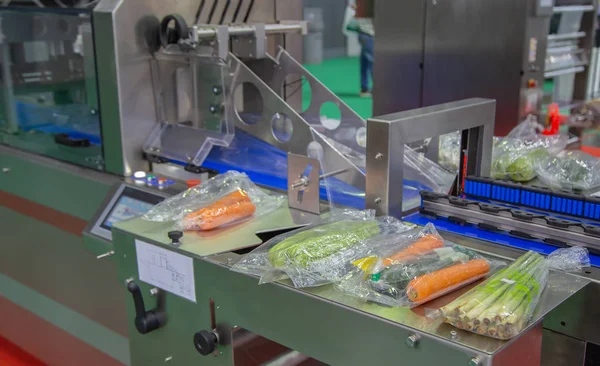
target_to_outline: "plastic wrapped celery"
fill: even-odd
[[[234,171],[228,171],[172,197],[168,198],[152,208],[144,215],[143,219],[162,222],[175,221],[177,228],[187,230],[210,230],[271,212],[280,206],[285,201],[283,196],[267,194],[253,183],[246,174]]]
[[[438,314],[444,317],[445,321],[459,328],[500,339],[506,340],[516,336],[525,328],[531,319],[541,295],[546,285],[550,268],[565,271],[579,271],[590,264],[587,249],[580,247],[573,247],[566,249],[560,249],[552,253],[546,258],[534,252],[529,252],[519,258],[508,267],[500,271],[483,283],[479,285],[439,310]]]
[[[557,188],[585,190],[600,186],[600,159],[580,151],[564,151],[555,156],[548,156],[537,161],[535,165],[537,174],[541,181],[550,187]]]
[[[415,226],[411,224],[405,224],[391,217],[374,217],[374,211],[352,211],[338,215],[327,222],[316,225],[312,225],[280,235],[270,240],[242,258],[239,262],[231,268],[235,271],[261,276],[260,283],[265,283],[284,278],[290,278],[296,287],[310,287],[338,281],[355,268],[349,263],[353,260],[370,254],[371,247],[365,244],[367,240],[382,235],[404,232]]]
[[[534,164],[537,160],[558,154],[561,151],[567,146],[568,137],[563,135],[556,135],[546,136],[538,133],[544,128],[532,118],[529,118],[518,125],[505,137],[495,143],[492,158],[492,178],[499,179],[509,179],[514,181],[523,182],[529,181],[536,177],[536,173]]]
[[[362,270],[338,285],[341,290],[364,299],[390,306],[401,306],[414,307],[452,291],[487,275],[491,268],[490,262],[474,252],[463,247],[445,242],[437,232],[431,223],[425,226],[402,234],[378,238],[379,244],[374,255],[353,263]]]

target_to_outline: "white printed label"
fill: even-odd
[[[150,284],[196,303],[195,284],[193,262],[192,258],[137,240],[135,240],[136,248],[139,280]]]
[[[501,281],[506,283],[510,285],[514,284],[515,282],[515,281],[504,278],[502,278]]]

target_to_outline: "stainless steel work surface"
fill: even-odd
[[[270,213],[235,225],[209,231],[186,231],[180,241],[181,245],[179,249],[197,256],[201,257],[228,252],[259,245],[263,241],[256,235],[260,233],[288,229],[316,222],[329,214],[316,215],[301,211],[290,209],[287,204]],[[130,220],[120,222],[114,225],[125,231],[132,232],[139,236],[167,245],[171,243],[167,235],[169,231],[174,230],[174,222],[156,222],[148,221],[138,217]]]
[[[334,285],[329,285],[297,290],[307,294],[316,296],[365,313],[367,315],[375,316],[401,325],[410,327],[433,336],[471,348],[477,351],[489,354],[495,354],[510,343],[517,340],[520,336],[540,322],[548,313],[588,284],[591,280],[568,273],[552,271],[549,276],[548,284],[542,295],[539,304],[529,325],[519,336],[507,341],[500,340],[480,335],[459,329],[443,322],[443,319],[429,319],[427,315],[446,305],[476,285],[474,284],[434,300],[415,308],[386,307],[375,303],[368,303],[362,300],[346,294],[336,289]],[[210,258],[224,264],[233,263],[232,254]],[[293,287],[289,281],[282,281],[280,285]],[[452,331],[457,332],[454,337]]]
[[[452,293],[413,309],[387,307],[365,301],[343,293],[331,285],[321,287],[293,290],[350,308],[363,313],[367,316],[374,316],[401,326],[409,327],[442,340],[458,344],[486,354],[495,354],[517,338],[509,341],[502,341],[461,330],[444,323],[442,319],[430,319],[426,315],[449,303],[474,285]],[[256,233],[297,226],[319,218],[299,211],[291,210],[286,206],[270,214],[232,227],[206,233],[186,232],[177,251],[190,254],[194,257],[214,262],[229,267],[241,257],[230,251],[259,244],[261,242]],[[560,272],[551,272],[547,286],[527,330],[539,323],[544,316],[588,284],[590,280],[576,275]],[[160,223],[145,221],[139,218],[115,224],[118,229],[130,232],[139,239],[170,246],[167,234],[172,228],[172,223]],[[487,256],[494,256],[495,250],[504,248],[491,243],[477,241],[473,244]],[[293,287],[290,282],[282,281],[279,286]],[[466,239],[462,244],[468,246],[473,239]],[[205,257],[216,253],[225,253],[207,258]],[[507,258],[498,256],[502,261]],[[452,331],[457,332],[454,337]]]

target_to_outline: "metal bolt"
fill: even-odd
[[[110,251],[108,252],[107,252],[103,254],[97,256],[97,259],[102,259],[108,257],[109,257],[115,254],[115,252],[114,251]]]
[[[471,358],[468,364],[470,366],[479,366],[483,365],[482,361],[478,358],[480,357],[474,357],[472,358]]]
[[[405,339],[405,345],[410,348],[415,348],[418,344],[420,340],[420,336],[416,334],[412,334]]]
[[[220,309],[220,306],[217,306],[216,308],[217,310]]]
[[[150,288],[150,292],[149,290],[151,296],[156,296],[158,294],[159,290],[156,288],[152,288],[151,290]]]
[[[11,171],[11,170],[12,169],[8,168],[4,167],[6,168],[2,168],[2,173],[7,173]]]
[[[135,278],[129,278],[125,280],[126,285],[135,280],[133,279]]]
[[[380,204],[382,201],[383,200],[379,197],[378,197],[374,199],[374,203],[376,204]]]
[[[456,339],[457,337],[458,336],[456,331],[452,330],[451,332],[450,330],[450,335],[452,339]]]
[[[383,154],[382,153],[378,153],[375,155],[375,159],[377,160],[381,160],[383,158]]]
[[[167,356],[169,357],[165,358],[165,363],[169,363],[172,359],[172,356]]]

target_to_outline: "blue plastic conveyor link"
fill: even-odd
[[[465,195],[476,198],[480,198],[528,207],[583,218],[600,221],[600,198],[588,196],[568,190],[554,190],[544,187],[533,185],[525,185],[513,182],[482,177],[469,176],[465,179],[464,190]]]

